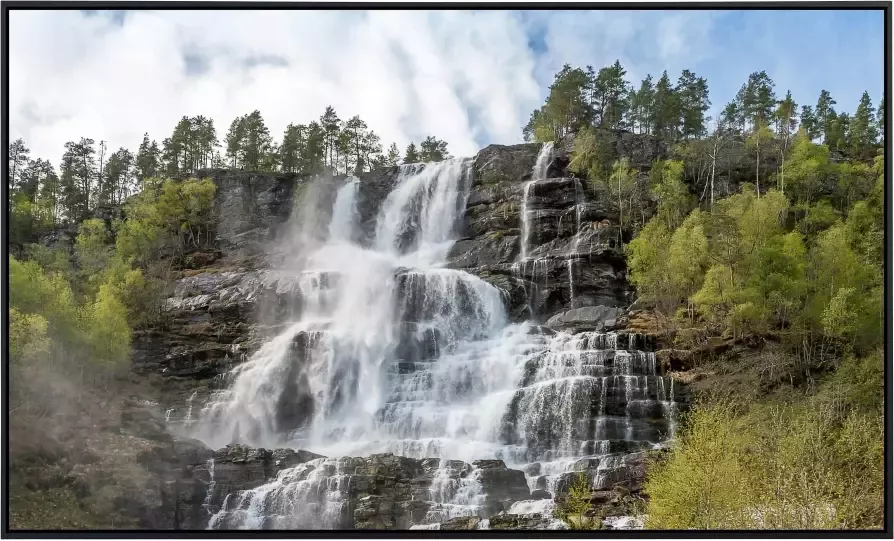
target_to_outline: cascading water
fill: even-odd
[[[542,335],[528,323],[509,324],[502,291],[470,273],[444,268],[471,185],[471,160],[455,159],[437,163],[400,166],[396,182],[380,208],[373,240],[366,246],[358,242],[358,180],[346,181],[335,197],[326,238],[300,257],[301,267],[290,269],[299,293],[297,315],[282,332],[231,372],[229,389],[214,394],[193,426],[195,435],[216,449],[234,441],[256,446],[301,448],[330,457],[364,456],[376,453],[440,459],[428,496],[431,506],[424,522],[433,523],[457,516],[485,513],[479,469],[459,472],[462,462],[499,458],[511,467],[526,470],[529,488],[555,490],[557,481],[579,458],[646,447],[663,439],[669,400],[673,401],[671,381],[656,374],[654,354],[644,352],[630,335],[595,333]],[[280,472],[277,478],[258,488],[229,496],[210,523],[210,528],[328,528],[344,526],[346,478],[354,471],[345,458],[318,459]],[[544,144],[525,194],[524,209],[530,184],[546,174],[553,148]],[[523,254],[530,225],[522,210]],[[547,509],[547,504],[519,504],[518,509]]]
[[[542,281],[546,279],[546,261],[541,259],[529,260],[528,254],[531,232],[531,212],[529,208],[529,202],[531,191],[538,181],[547,179],[548,170],[554,156],[554,143],[548,142],[542,145],[532,169],[531,178],[524,186],[522,196],[520,215],[520,247],[518,259],[513,266],[513,274],[519,278],[523,277],[526,271],[530,270],[533,287],[529,293],[526,288],[526,293],[529,299],[528,309],[530,314],[534,316],[534,307],[530,301],[536,294],[537,284],[542,285]]]

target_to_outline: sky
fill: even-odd
[[[684,68],[708,79],[713,115],[732,98],[751,72],[767,70],[781,98],[789,88],[798,104],[814,105],[821,89],[829,89],[838,110],[852,112],[866,89],[876,105],[884,88],[884,16],[882,11],[681,10],[607,11],[129,11],[12,11],[9,20],[9,61],[10,137],[23,137],[33,156],[58,162],[66,142],[84,137],[106,141],[110,151],[122,146],[136,152],[145,131],[160,144],[183,115],[212,117],[221,140],[233,118],[259,109],[276,141],[289,123],[307,123],[319,117],[330,104],[343,120],[358,114],[379,134],[386,148],[393,140],[401,149],[430,135],[446,140],[453,155],[471,155],[490,143],[511,144],[522,141],[521,130],[532,110],[541,105],[556,72],[564,65],[602,67],[620,60],[635,88],[647,73],[657,79],[665,69],[674,82]]]

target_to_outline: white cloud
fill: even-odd
[[[203,114],[213,118],[221,138],[234,117],[259,108],[277,140],[289,122],[305,123],[319,117],[326,105],[332,104],[343,118],[359,114],[387,145],[393,140],[402,148],[431,134],[447,140],[454,155],[474,154],[482,141],[511,142],[520,140],[520,127],[540,100],[540,89],[534,77],[534,59],[519,20],[509,12],[346,12],[272,11],[130,12],[121,26],[106,16],[86,17],[75,11],[12,11],[10,15],[10,135],[24,137],[34,156],[59,160],[65,142],[82,136],[106,140],[112,149],[122,146],[135,150],[145,131],[159,141],[170,134],[180,116]],[[186,57],[197,58],[198,74],[188,75]]]
[[[813,54],[814,35],[853,44],[853,51],[878,50],[867,46],[866,25],[843,28],[829,38],[826,18],[765,12],[651,10],[599,11],[370,11],[128,11],[122,24],[107,12],[87,17],[76,11],[10,11],[10,136],[23,137],[35,156],[59,161],[65,142],[85,136],[136,151],[144,132],[161,142],[184,114],[213,117],[221,139],[234,118],[259,108],[276,140],[289,122],[305,123],[318,118],[329,104],[344,118],[359,114],[381,137],[384,147],[395,141],[401,148],[430,134],[447,140],[453,155],[471,155],[484,143],[517,143],[532,110],[540,105],[562,64],[599,69],[619,59],[634,87],[650,72],[656,80],[665,69],[674,82],[684,67],[708,78],[714,110],[726,103],[753,69],[768,69],[779,81],[779,92],[791,86],[799,102],[809,102],[825,87],[855,104],[864,85],[875,93],[882,70],[872,71],[880,56],[832,51],[824,58],[852,77],[828,79],[829,66],[801,61]],[[801,24],[794,35],[781,31],[793,20]],[[786,60],[780,61],[774,50],[787,50]],[[869,43],[880,43],[880,34]]]

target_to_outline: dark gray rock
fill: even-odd
[[[622,311],[617,307],[595,306],[587,306],[589,307],[574,308],[555,315],[546,322],[546,326],[553,329],[560,330],[572,329],[579,330],[594,330],[598,331],[609,330],[613,330],[616,326],[616,322]]]

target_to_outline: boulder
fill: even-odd
[[[590,306],[571,309],[557,314],[550,318],[546,323],[547,327],[557,330],[575,329],[576,330],[594,330],[598,331],[613,330],[616,326],[617,319],[623,312],[617,307],[601,306]]]

